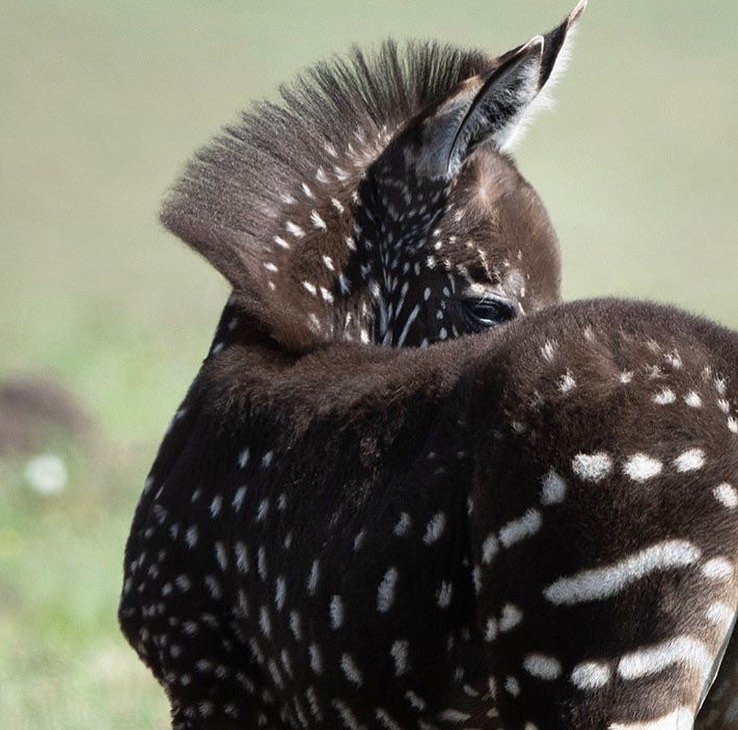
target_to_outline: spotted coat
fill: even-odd
[[[307,82],[285,91],[286,108],[264,106],[196,157],[165,205],[164,222],[210,260],[235,287],[207,358],[164,439],[138,505],[128,544],[119,616],[124,634],[167,691],[175,728],[311,727],[655,730],[691,726],[725,649],[737,606],[738,491],[736,335],[671,310],[613,301],[558,306],[558,249],[547,215],[508,158],[501,154],[556,71],[582,3],[561,27],[495,60],[430,45],[403,55],[388,44],[370,64],[358,51],[352,65],[319,66],[307,79],[327,94],[315,96]],[[727,730],[734,718],[735,648],[731,647],[696,727]],[[348,90],[346,78],[363,83],[364,97]]]

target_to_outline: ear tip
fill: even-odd
[[[568,19],[569,26],[570,25],[578,21],[588,6],[589,0],[580,0],[580,1],[571,13]]]
[[[545,43],[545,39],[543,35],[537,35],[520,48],[519,55],[526,55],[532,52],[542,53]]]

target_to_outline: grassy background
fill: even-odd
[[[570,10],[565,0],[442,2],[438,0],[340,2],[254,2],[47,0],[4,0],[0,16],[0,374],[51,373],[76,393],[97,420],[98,442],[93,449],[62,441],[47,445],[66,459],[72,476],[64,494],[44,498],[31,491],[23,479],[23,460],[0,462],[0,728],[158,728],[166,726],[166,709],[160,692],[118,636],[114,620],[124,539],[140,486],[161,434],[203,355],[227,290],[215,273],[160,230],[154,219],[161,194],[189,154],[251,99],[274,94],[274,86],[317,57],[384,37],[439,37],[499,53],[552,26]],[[699,6],[685,0],[592,0],[569,73],[558,91],[558,110],[539,119],[518,152],[520,166],[547,203],[563,244],[566,298],[616,294],[670,301],[738,328],[736,180],[738,162],[738,86],[735,82],[738,3],[718,0]]]

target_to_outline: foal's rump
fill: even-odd
[[[738,447],[735,379],[738,354],[735,335],[667,309],[615,302],[569,305],[544,312],[509,330],[507,343],[490,369],[480,368],[473,382],[485,383],[502,362],[505,374],[498,404],[475,398],[477,410],[470,421],[480,423],[485,411],[498,409],[491,429],[478,429],[472,524],[477,590],[477,628],[484,642],[504,727],[582,730],[690,729],[722,659],[737,607],[736,561],[738,557]],[[735,656],[729,657],[696,727],[725,730],[735,726]]]

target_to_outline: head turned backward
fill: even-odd
[[[502,324],[559,300],[560,268],[558,242],[544,207],[508,155],[563,69],[574,30],[585,6],[582,1],[560,27],[496,58],[438,43],[411,43],[403,48],[387,41],[369,56],[355,48],[348,57],[317,64],[281,90],[283,104],[259,103],[197,154],[165,200],[161,217],[165,226],[206,257],[232,284],[237,305],[259,330],[289,352],[305,352],[330,341],[351,340],[388,346],[424,346]]]

